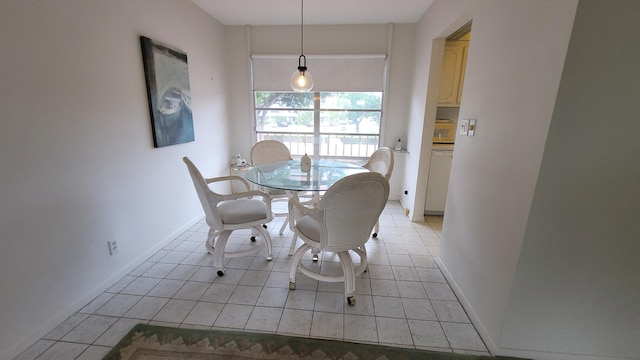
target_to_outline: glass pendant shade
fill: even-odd
[[[290,82],[291,87],[294,91],[299,92],[307,92],[311,90],[314,86],[314,82],[311,73],[306,70],[306,67],[301,66],[295,71],[291,77]]]

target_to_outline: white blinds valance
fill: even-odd
[[[386,55],[343,55],[321,56],[305,55],[308,71],[312,74],[315,84],[312,91],[383,91],[386,66]],[[291,91],[290,78],[298,66],[298,56],[252,55],[251,57],[253,84],[253,89],[259,91]]]

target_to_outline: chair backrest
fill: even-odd
[[[218,229],[222,229],[223,225],[217,210],[217,204],[222,200],[222,196],[211,190],[202,174],[188,157],[183,157],[183,160],[187,166],[190,175],[202,206],[205,213],[206,221],[209,226]]]
[[[385,206],[389,195],[389,182],[380,174],[376,172],[366,172],[348,176],[340,180],[330,187],[317,205],[322,214],[320,224],[320,249],[333,252],[344,251],[355,248],[367,242],[371,234],[371,230],[374,226]]]
[[[252,147],[250,155],[252,165],[257,165],[275,162],[293,160],[289,149],[282,142],[275,140],[264,140],[257,143]]]
[[[386,147],[380,147],[373,153],[365,165],[362,166],[372,171],[382,174],[388,181],[390,178],[393,170],[394,164],[394,156],[393,152],[390,148]]]

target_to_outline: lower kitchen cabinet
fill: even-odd
[[[425,215],[443,215],[444,213],[445,206],[452,160],[453,150],[432,150],[427,187],[427,194],[425,204]]]

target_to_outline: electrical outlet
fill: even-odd
[[[114,255],[114,254],[119,252],[119,245],[116,238],[115,240],[108,241],[108,246],[110,255]]]
[[[475,135],[476,123],[476,119],[469,119],[468,134],[468,136],[473,136]]]

